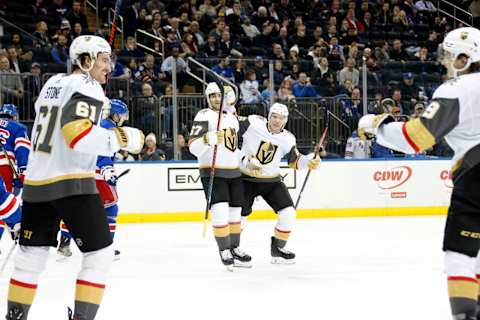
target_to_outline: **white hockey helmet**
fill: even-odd
[[[450,53],[453,59],[451,65],[455,73],[455,75],[459,72],[464,71],[473,63],[480,61],[480,30],[472,27],[463,27],[450,31],[445,37],[442,44],[442,49],[447,52]],[[462,53],[468,57],[468,61],[465,67],[461,69],[457,69],[453,64],[455,61]]]
[[[90,71],[93,67],[95,61],[99,53],[106,53],[111,56],[111,48],[109,44],[106,40],[99,36],[83,35],[84,36],[79,36],[73,40],[69,50],[69,55],[73,65],[77,65],[81,70],[86,72]],[[92,62],[90,67],[87,71],[81,64],[80,58],[82,54],[88,54]]]
[[[274,103],[270,108],[268,115],[268,121],[270,121],[272,114],[276,114],[280,115],[285,116],[285,120],[283,125],[281,129],[283,130],[288,120],[289,111],[286,105],[279,103]]]
[[[214,109],[211,103],[210,99],[210,95],[217,93],[221,94],[221,91],[217,83],[213,82],[212,82],[208,84],[205,90],[205,94],[209,108]]]

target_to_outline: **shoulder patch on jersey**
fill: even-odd
[[[62,108],[61,123],[62,128],[66,124],[72,121],[80,119],[88,119],[93,123],[97,123],[100,118],[101,113],[103,105],[103,101],[98,100],[90,96],[87,96],[79,92],[75,92],[66,103]]]

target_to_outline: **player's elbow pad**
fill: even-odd
[[[68,146],[76,151],[84,153],[105,156],[111,156],[120,149],[121,146],[116,134],[113,130],[109,130],[93,125],[92,122],[87,119],[82,119],[73,121],[66,124],[62,127],[62,134]]]

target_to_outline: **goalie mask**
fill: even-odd
[[[268,124],[269,130],[273,133],[277,133],[282,131],[286,124],[288,120],[288,116],[289,114],[287,106],[283,104],[278,103],[274,103],[271,107],[268,116]]]
[[[222,96],[221,91],[217,83],[213,82],[212,82],[207,85],[207,86],[205,90],[205,96],[207,100],[208,106],[210,108],[216,111],[220,110],[220,105],[222,100]]]

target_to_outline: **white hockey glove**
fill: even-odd
[[[309,170],[316,170],[319,166],[321,162],[321,160],[319,156],[312,155],[314,156],[314,157],[308,161],[307,165]]]
[[[118,178],[115,170],[114,167],[110,166],[106,166],[101,169],[100,173],[105,181],[110,185],[112,186],[116,186]]]
[[[390,123],[395,121],[395,119],[392,115],[384,113],[379,115],[369,114],[364,116],[359,120],[358,129],[358,136],[363,140],[369,140],[373,138],[377,133],[379,127],[384,124]]]
[[[222,130],[218,130],[220,131],[210,131],[206,133],[203,137],[203,140],[204,144],[211,146],[214,145],[220,145],[224,144],[225,134],[226,133]]]
[[[130,127],[120,127],[112,129],[116,134],[118,141],[120,145],[120,149],[123,150],[130,152],[128,153],[136,154],[140,153],[143,147],[144,143],[145,137],[142,131],[138,129]]]
[[[263,166],[257,158],[251,155],[247,156],[246,155],[243,159],[243,163],[245,167],[255,175],[259,175],[262,173],[263,167]]]
[[[307,155],[301,155],[299,160],[298,161],[298,169],[305,170],[303,169],[316,170],[319,166],[321,162],[321,161],[320,157],[316,156],[315,153],[311,153]]]

